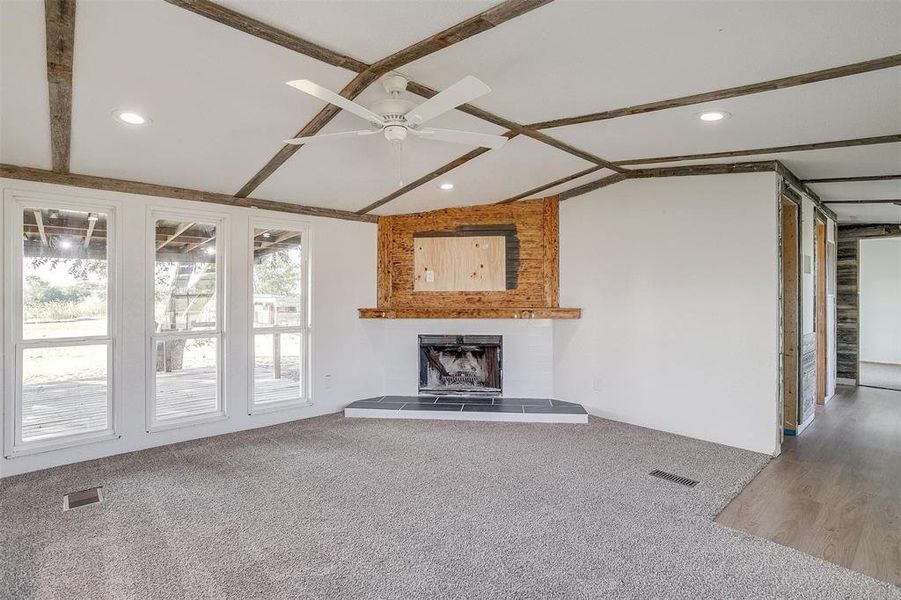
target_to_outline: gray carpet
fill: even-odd
[[[589,598],[901,598],[901,590],[784,547],[714,524],[712,518],[768,460],[761,455],[595,418],[587,425],[563,425],[347,419],[330,416],[140,452],[8,479],[0,483],[1,597],[6,598]],[[103,484],[106,503],[61,513],[62,493]],[[693,490],[647,476],[658,467],[702,481]]]

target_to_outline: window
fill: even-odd
[[[7,316],[8,338],[7,354],[14,363],[6,365],[11,387],[6,411],[15,417],[9,420],[7,452],[11,453],[47,449],[114,436],[114,336],[116,319],[113,298],[118,296],[115,285],[114,207],[89,201],[54,200],[13,194],[14,201],[8,202],[7,215],[10,232],[7,251],[11,261],[7,299],[10,310]]]
[[[223,222],[221,218],[153,212],[150,220],[152,228],[152,310],[149,315],[150,347],[148,426],[150,430],[222,417],[225,413],[221,375],[223,359],[223,242]]]
[[[284,224],[273,223],[269,226],[255,222],[251,227],[252,247],[252,352],[251,413],[260,410],[301,404],[309,400],[308,377],[309,319],[307,284],[306,231],[302,229],[286,229]]]

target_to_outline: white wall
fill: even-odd
[[[860,239],[859,278],[860,302],[860,361],[901,364],[901,238]]]
[[[380,366],[371,358],[379,353],[379,339],[373,322],[358,319],[356,308],[376,305],[376,228],[374,224],[295,216],[240,208],[0,179],[0,190],[24,190],[119,202],[124,222],[122,236],[124,331],[121,369],[122,387],[118,400],[121,411],[120,438],[66,449],[0,460],[0,472],[2,476],[129,451],[334,412],[356,399],[382,393],[383,377]],[[145,389],[145,325],[143,309],[145,299],[147,230],[146,221],[147,206],[212,211],[226,214],[229,222],[226,281],[227,289],[226,326],[226,394],[230,417],[223,421],[151,433],[146,433],[144,411]],[[251,215],[274,216],[286,223],[308,224],[311,230],[312,306],[312,406],[254,415],[247,415],[248,292],[250,263],[248,221]]]
[[[553,369],[553,321],[546,320],[489,319],[467,320],[403,319],[381,321],[384,344],[382,348],[385,358],[385,394],[414,395],[418,394],[418,334],[503,335],[503,395],[510,397],[552,397],[554,392]]]
[[[630,180],[561,204],[561,305],[584,308],[582,320],[554,323],[554,377],[556,398],[581,403],[595,415],[770,454],[778,453],[779,303],[777,187],[774,173]]]

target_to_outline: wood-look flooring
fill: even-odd
[[[881,389],[840,387],[835,397],[825,406],[817,406],[815,421],[798,438],[787,438],[781,455],[770,463],[717,517],[718,523],[762,537],[901,587],[901,392]]]

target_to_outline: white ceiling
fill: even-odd
[[[49,107],[46,66],[46,50],[44,38],[45,25],[43,4],[36,2],[0,2],[0,161],[29,167],[50,168],[51,161]]]
[[[831,205],[831,207],[836,213],[841,223],[884,223],[901,224],[901,206],[890,204],[882,204],[848,205],[842,204],[840,205]]]
[[[559,0],[408,65],[400,71],[437,90],[473,73],[494,89],[474,103],[503,117],[525,123],[604,110],[812,71],[901,52],[901,2],[865,2],[617,2]],[[287,79],[306,78],[339,91],[355,74],[316,61],[160,1],[121,0],[117,2],[79,2],[76,20],[71,171],[234,194],[325,104],[283,85]],[[696,120],[705,104],[548,130],[548,134],[610,160],[711,152],[901,133],[901,67],[877,72],[723,101],[709,106],[732,112],[732,119],[712,124]],[[227,0],[228,7],[355,58],[371,63],[484,10],[494,2],[325,1]],[[50,169],[50,155],[43,3],[0,1],[0,162]],[[254,197],[351,210],[359,209],[396,190],[397,174],[386,142],[376,135],[302,148],[253,193]],[[592,166],[582,160],[522,136],[377,209],[386,214],[501,200]],[[780,159],[801,178],[901,173],[901,144],[894,144],[744,157],[737,160]],[[470,151],[470,147],[412,140],[404,155],[403,179],[410,182]],[[857,199],[901,196],[896,182],[823,184],[814,188],[825,198]],[[502,129],[456,111],[434,122],[434,126],[500,133]],[[883,218],[899,208],[892,205],[835,205],[842,218]],[[154,120],[148,128],[128,128],[114,121],[110,112],[123,107],[141,111]],[[364,128],[361,120],[342,112],[322,133]],[[562,191],[610,174],[600,171],[541,193]],[[359,98],[365,105],[383,93],[376,84]],[[447,179],[457,186],[443,193],[436,186]]]

